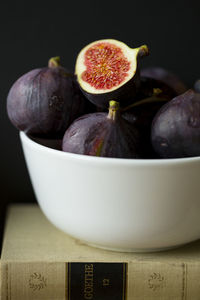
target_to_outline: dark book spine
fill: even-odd
[[[126,274],[127,267],[126,263],[68,263],[68,300],[103,300],[126,300]]]

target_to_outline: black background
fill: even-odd
[[[50,57],[59,55],[64,66],[69,70],[73,70],[76,57],[81,48],[90,42],[103,38],[113,38],[123,41],[131,47],[135,47],[145,43],[149,46],[150,56],[142,60],[142,66],[158,65],[173,71],[179,75],[188,86],[192,86],[193,82],[200,76],[200,6],[199,1],[155,1],[151,0],[145,1],[107,1],[61,1],[42,1],[38,2],[28,1],[11,2],[7,4],[1,2],[0,35],[1,42],[0,47],[1,56],[0,61],[0,116],[1,178],[0,182],[1,200],[1,218],[7,204],[11,202],[31,202],[35,199],[25,164],[17,131],[9,122],[6,111],[6,98],[10,87],[18,77],[34,68],[45,66]]]

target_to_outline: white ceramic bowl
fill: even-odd
[[[163,250],[190,242],[200,238],[200,157],[180,159],[157,159],[153,160],[133,159],[118,159],[94,157],[67,153],[44,146],[32,140],[21,131],[20,136],[26,161],[36,196],[41,209],[50,221],[56,226],[70,235],[92,245],[109,249],[123,251],[154,251]]]

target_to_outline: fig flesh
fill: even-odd
[[[152,124],[151,139],[153,147],[160,157],[165,158],[176,158],[187,157],[200,156],[200,94],[195,92],[195,91],[191,89],[183,94],[176,97],[164,105],[162,107],[158,112],[153,120]]]
[[[111,39],[104,39],[91,43],[81,50],[77,58],[75,70],[78,82],[83,92],[88,99],[97,106],[105,108],[108,108],[110,99],[113,99],[120,102],[120,106],[126,105],[127,103],[135,97],[140,84],[140,79],[138,67],[138,57],[148,55],[148,49],[146,45],[132,49],[125,44],[119,41]]]
[[[66,152],[95,156],[121,158],[140,158],[140,149],[139,147],[140,143],[139,134],[136,128],[129,122],[123,119],[120,114],[119,103],[115,101],[110,101],[109,113],[100,112],[85,115],[75,120],[67,130],[63,138],[62,149]]]
[[[185,85],[179,77],[173,73],[163,68],[159,67],[147,67],[149,68],[142,69],[141,72],[141,76],[158,80],[166,84],[170,88],[174,91],[175,95],[174,96],[180,95],[181,94],[187,91],[187,87]]]
[[[84,113],[87,106],[88,101],[83,95],[79,88],[74,75],[70,74],[61,66],[58,56],[49,60],[49,64],[48,67],[33,70],[25,74],[14,83],[9,92],[7,99],[7,110],[9,118],[15,127],[30,134],[37,135],[54,136],[58,137],[63,135],[66,129],[73,120]]]

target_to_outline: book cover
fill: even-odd
[[[156,299],[163,300],[182,300],[189,299],[200,300],[200,240],[173,250],[156,253],[128,253],[109,251],[88,246],[84,243],[67,235],[56,228],[48,221],[36,204],[22,205],[13,205],[9,207],[5,228],[1,261],[2,291],[2,300],[24,300],[28,299],[41,300],[83,300],[140,300],[145,299],[152,300]]]

